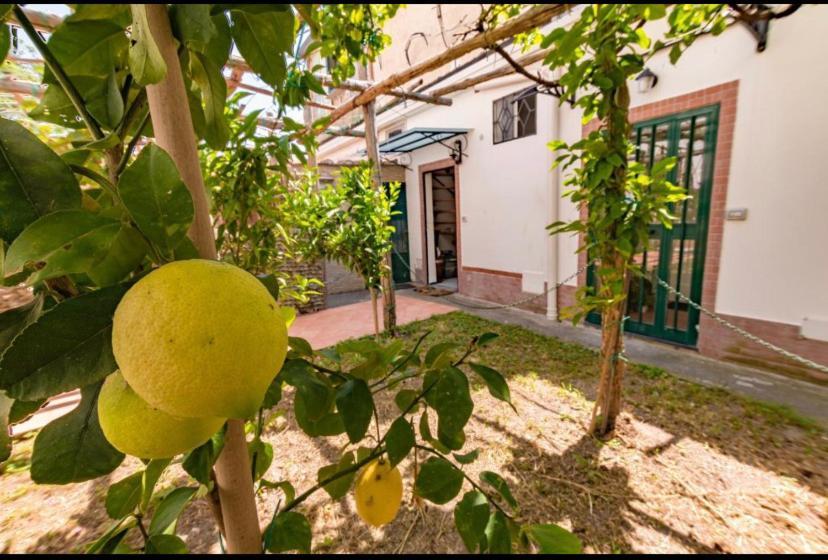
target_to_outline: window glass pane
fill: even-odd
[[[652,155],[653,159],[651,163],[655,163],[664,158],[669,156],[669,139],[670,123],[663,123],[656,126],[655,131],[654,148],[652,151]]]
[[[693,140],[688,181],[687,186],[688,193],[692,198],[687,201],[687,208],[685,216],[685,223],[696,223],[697,219],[699,198],[704,177],[705,153],[707,149],[705,140],[708,128],[708,120],[706,114],[695,118],[693,134]]]
[[[689,296],[691,291],[694,252],[695,248],[695,239],[674,239],[670,261],[669,284],[675,289]],[[682,331],[687,331],[689,307],[686,301],[673,294],[668,294],[666,322],[667,327]]]
[[[526,89],[497,100],[493,101],[493,143],[497,143],[536,134],[536,93],[528,93]]]
[[[648,247],[642,252],[634,256],[634,263],[640,268],[642,275],[635,275],[631,278],[628,299],[627,315],[633,320],[643,324],[653,325],[655,321],[656,294],[660,241],[659,237],[649,238]]]

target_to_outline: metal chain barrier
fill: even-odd
[[[541,293],[524,298],[509,304],[502,304],[487,306],[477,305],[459,301],[451,296],[447,296],[447,299],[461,306],[474,309],[489,310],[503,309],[515,307],[546,295],[556,290],[578,276],[587,269],[590,263],[587,263],[571,275],[555,285],[548,288]]]
[[[805,366],[824,373],[828,373],[828,366],[822,365],[779,347],[750,333],[721,317],[714,312],[705,308],[671,286],[665,281],[658,277],[658,284],[674,295],[685,301],[694,308],[727,328],[765,348],[801,364]]]
[[[658,284],[674,295],[679,297],[700,312],[714,320],[718,323],[766,349],[781,355],[802,365],[820,372],[828,374],[828,367],[788,351],[754,335],[705,308],[671,286],[661,278],[657,278]],[[451,296],[446,296],[449,300],[463,307],[484,310],[491,310],[512,308],[546,295],[551,292],[556,290],[585,271],[593,263],[588,262],[574,273],[562,281],[539,294],[528,297],[509,304],[503,304],[487,306],[477,305],[459,301]],[[394,247],[394,251],[409,271],[413,272]]]

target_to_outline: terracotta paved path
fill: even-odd
[[[373,333],[373,319],[370,302],[367,301],[324,310],[313,314],[300,315],[290,328],[289,335],[307,339],[314,349],[320,349],[334,344],[345,339],[365,336]],[[436,302],[420,300],[398,294],[396,295],[397,313],[397,323],[400,325],[456,310],[456,308]],[[378,304],[380,328],[382,326],[382,300]]]
[[[309,341],[314,349],[321,349],[346,339],[373,334],[373,321],[370,301],[352,304],[320,311],[316,313],[298,316],[289,329],[289,335],[304,338]],[[55,397],[42,409],[27,421],[13,427],[13,434],[17,435],[39,428],[74,409],[79,400],[79,391],[73,391]],[[408,297],[397,294],[397,323],[400,325],[456,310],[455,308],[444,304]],[[382,301],[378,303],[381,325]]]

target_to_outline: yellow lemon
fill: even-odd
[[[115,448],[126,454],[146,459],[167,458],[188,451],[202,444],[220,429],[225,420],[220,418],[182,418],[173,416],[152,407],[140,398],[127,384],[120,372],[116,371],[105,380],[98,398],[98,418],[105,437]]]
[[[355,488],[355,497],[358,515],[367,523],[373,526],[382,526],[394,520],[401,505],[403,489],[401,475],[397,467],[391,468],[388,459],[379,459],[371,462],[363,470],[359,476]]]
[[[197,259],[172,262],[153,271],[130,288],[117,307],[113,321],[112,345],[115,358],[126,381],[139,396],[153,406],[175,416],[196,417],[248,418],[254,414],[263,401],[267,388],[282,366],[287,352],[287,328],[276,302],[262,283],[251,274],[230,264]]]

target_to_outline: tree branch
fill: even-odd
[[[548,88],[553,95],[560,98],[564,95],[561,84],[557,81],[547,80],[541,77],[539,73],[535,75],[530,72],[511,57],[507,51],[501,45],[493,45],[491,49],[502,57],[515,71],[542,86]],[[573,100],[569,100],[571,104]]]

